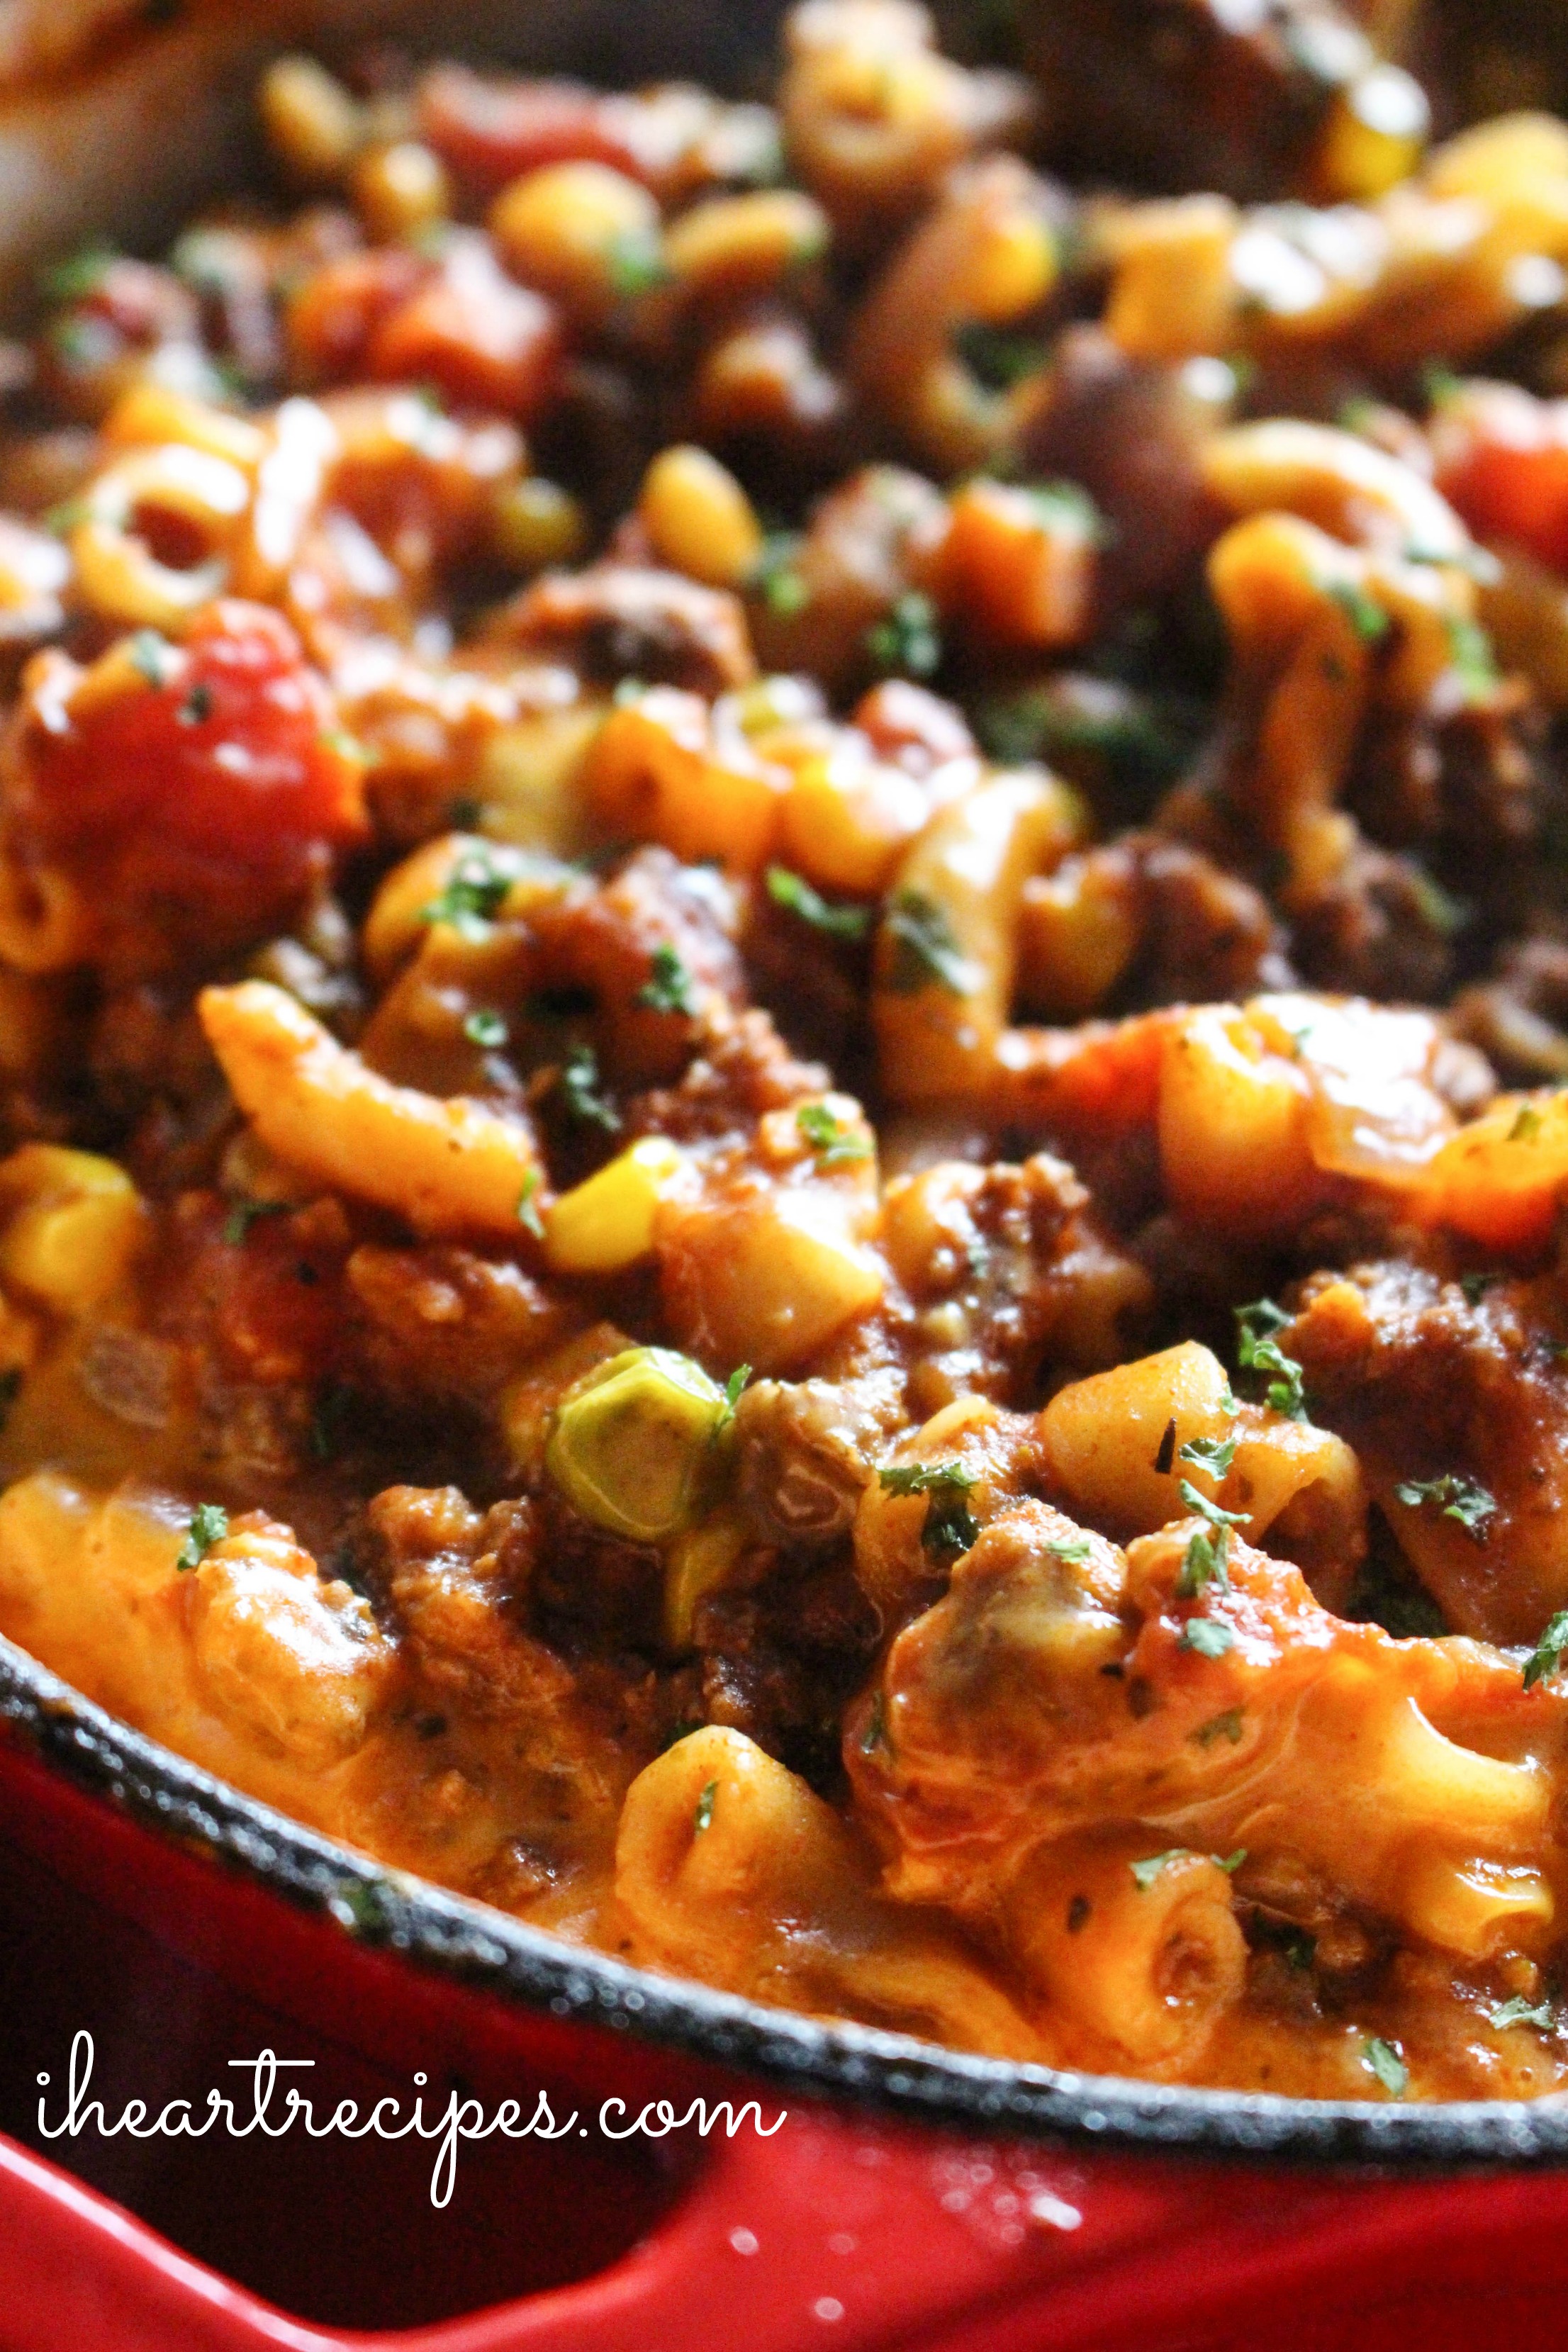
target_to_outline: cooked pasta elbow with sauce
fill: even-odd
[[[0,386],[0,1631],[114,1715],[319,1831],[568,1938],[737,1996],[1043,2065],[1333,2098],[1468,2099],[1568,2091],[1568,128],[1544,110],[1471,122],[1456,37],[1324,1],[1333,58],[1306,79],[1208,0],[1194,52],[1157,65],[1117,4],[992,13],[960,55],[912,0],[798,0],[771,106],[671,84],[622,92],[398,59],[275,61],[258,93],[270,183],[191,222],[163,259],[62,255]]]

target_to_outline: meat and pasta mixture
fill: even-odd
[[[0,350],[0,1629],[121,1716],[303,1822],[573,1939],[752,1997],[1009,2057],[1180,2081],[1382,2099],[1532,2095],[1568,2085],[1568,143],[1549,55],[1480,46],[1446,13],[1125,0],[987,15],[986,47],[947,51],[911,0],[805,0],[786,19],[772,104],[675,84],[616,94],[373,54],[342,75],[284,57],[261,83],[270,187],[196,219],[157,264],[94,246],[47,272],[36,338]]]

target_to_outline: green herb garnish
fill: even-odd
[[[175,1560],[176,1569],[184,1571],[195,1570],[214,1546],[226,1538],[229,1526],[227,1512],[222,1506],[204,1503],[196,1507],[190,1520],[185,1541]]]
[[[697,1011],[690,976],[677,950],[667,942],[655,947],[651,958],[651,978],[637,991],[635,1001],[637,1005],[661,1013],[694,1018]]]
[[[766,870],[765,886],[770,899],[815,929],[833,937],[854,941],[864,937],[870,923],[870,909],[861,906],[836,904],[821,897],[805,878],[782,866],[773,865]]]
[[[509,1034],[508,1025],[502,1015],[493,1009],[477,1008],[465,1017],[462,1026],[465,1039],[485,1050],[498,1050],[507,1045]]]
[[[230,1246],[243,1246],[252,1225],[259,1220],[289,1213],[296,1204],[290,1202],[258,1199],[248,1199],[234,1202],[226,1214],[222,1230],[222,1240]]]
[[[934,984],[959,997],[969,992],[972,972],[942,908],[925,893],[907,888],[895,895],[884,920],[892,949],[886,982],[895,993],[916,993]]]
[[[1181,1648],[1211,1659],[1222,1657],[1234,1647],[1235,1632],[1226,1622],[1196,1616],[1186,1622],[1178,1644]]]
[[[1272,1301],[1265,1298],[1235,1310],[1238,1331],[1237,1361],[1241,1370],[1276,1375],[1266,1386],[1266,1400],[1272,1408],[1289,1418],[1301,1422],[1307,1419],[1302,1365],[1284,1354],[1272,1336],[1293,1319]]]
[[[537,1240],[543,1241],[545,1234],[543,1223],[535,1200],[542,1181],[538,1169],[531,1169],[526,1174],[519,1196],[516,1213],[519,1223]]]
[[[712,1822],[718,1784],[716,1780],[706,1784],[700,1794],[693,1816],[695,1832],[700,1833],[707,1831]]]
[[[924,678],[932,676],[942,665],[942,650],[936,609],[929,596],[912,590],[900,596],[887,615],[867,631],[863,644],[873,663],[886,674]]]
[[[512,887],[513,877],[498,866],[486,848],[475,846],[461,853],[444,888],[421,910],[421,919],[427,923],[446,925],[468,940],[484,940]]]
[[[981,1530],[963,1499],[977,1483],[975,1475],[955,1461],[941,1465],[900,1465],[885,1466],[879,1471],[879,1483],[885,1491],[899,1496],[924,1495],[930,1498],[921,1534],[922,1548],[938,1557],[966,1552],[977,1539]]]
[[[1403,2097],[1408,2084],[1408,2070],[1398,2046],[1380,2037],[1367,2037],[1364,2046],[1366,2062],[1371,2070],[1391,2096],[1397,2099]]]
[[[1478,1544],[1486,1541],[1489,1522],[1499,1507],[1491,1493],[1474,1480],[1453,1474],[1445,1474],[1432,1480],[1399,1483],[1394,1489],[1396,1499],[1407,1507],[1417,1508],[1429,1504],[1440,1505],[1443,1516],[1458,1521]]]
[[[570,1116],[581,1123],[596,1126],[609,1133],[618,1132],[622,1124],[619,1115],[599,1091],[599,1070],[595,1052],[590,1045],[580,1044],[572,1047],[561,1067],[557,1087]]]
[[[1568,1609],[1557,1612],[1550,1619],[1523,1670],[1523,1687],[1528,1691],[1540,1681],[1558,1671],[1568,1645]]]
[[[865,1136],[839,1120],[823,1103],[810,1103],[800,1106],[795,1114],[798,1129],[816,1157],[819,1167],[827,1168],[866,1160],[871,1156],[872,1146]]]
[[[1204,1470],[1217,1477],[1223,1477],[1232,1466],[1238,1441],[1233,1436],[1221,1439],[1196,1438],[1181,1446],[1175,1458]]]

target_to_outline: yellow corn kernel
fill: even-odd
[[[715,198],[696,205],[671,226],[665,239],[665,261],[676,280],[694,294],[730,296],[767,290],[792,271],[808,267],[826,253],[832,235],[827,215],[811,197],[793,189],[777,189]]]
[[[353,173],[350,194],[370,236],[380,242],[405,239],[450,216],[451,190],[445,166],[435,152],[421,142],[408,138],[375,149],[360,159]]]
[[[664,273],[659,208],[652,194],[639,183],[603,163],[582,161],[543,166],[511,182],[497,198],[489,216],[489,229],[509,268],[522,280],[589,314],[603,310],[659,281]]]
[[[156,447],[167,445],[184,445],[226,461],[247,472],[254,471],[268,449],[268,436],[259,425],[145,377],[133,384],[115,404],[100,430],[104,443],[114,447]]]
[[[681,1651],[690,1647],[695,1612],[699,1602],[710,1592],[726,1584],[747,1545],[747,1533],[743,1520],[732,1511],[721,1507],[693,1528],[678,1535],[666,1555],[663,1598],[663,1625],[666,1643],[671,1650]]]
[[[353,163],[363,139],[363,114],[347,89],[317,60],[304,55],[290,55],[276,59],[262,77],[258,97],[261,119],[268,142],[283,164],[298,177],[312,183],[331,183],[342,177]]]
[[[708,452],[693,445],[676,445],[661,452],[650,464],[642,486],[637,513],[658,555],[668,566],[712,587],[737,588],[755,572],[763,553],[763,532],[748,496],[731,473]]]
[[[0,1277],[63,1313],[85,1312],[115,1287],[125,1273],[145,1231],[145,1208],[125,1170],[107,1158],[35,1141],[22,1146],[0,1165]]]
[[[598,1171],[557,1199],[546,1214],[545,1255],[553,1271],[567,1274],[609,1274],[626,1268],[652,1252],[656,1212],[685,1164],[679,1148],[663,1137],[647,1137],[634,1144]]]
[[[505,566],[525,575],[548,568],[571,564],[584,550],[588,525],[581,503],[554,482],[536,477],[510,479],[498,487],[491,504],[490,527],[494,552]]]
[[[1430,111],[1421,85],[1399,66],[1377,64],[1337,93],[1328,112],[1316,160],[1315,178],[1324,202],[1372,202],[1416,169],[1430,124]]]

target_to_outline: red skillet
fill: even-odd
[[[1543,2343],[1563,2341],[1568,2257],[1567,2113],[1555,2102],[1434,2107],[1306,2103],[1128,2084],[965,2058],[856,2027],[826,2027],[627,1969],[338,1849],[116,1724],[8,1643],[0,1651],[0,1914],[16,1922],[0,1964],[7,2022],[0,2111],[34,2146],[0,2137],[0,2347],[5,2352],[229,2352],[383,2344],[417,2352],[784,2352],[807,2345],[984,2348],[1225,2345],[1268,2324],[1289,2329],[1293,2352],[1383,2343],[1394,2310],[1436,2352],[1531,2325]],[[47,2118],[58,2122],[71,2032],[94,2030],[109,2119],[129,2096],[203,2098],[232,2056],[311,2054],[320,2113],[342,2094],[411,2096],[417,2069],[436,2114],[454,2082],[487,2104],[547,2088],[556,2117],[582,2116],[576,2138],[463,2147],[451,2206],[429,2207],[430,2148],[305,2141],[180,2144],[82,2137],[48,2145],[95,2188],[37,2154],[35,2073],[48,2072]],[[603,2100],[689,2102],[756,2097],[776,2134],[612,2143],[596,2127]],[[125,2207],[173,2229],[185,2252]]]

